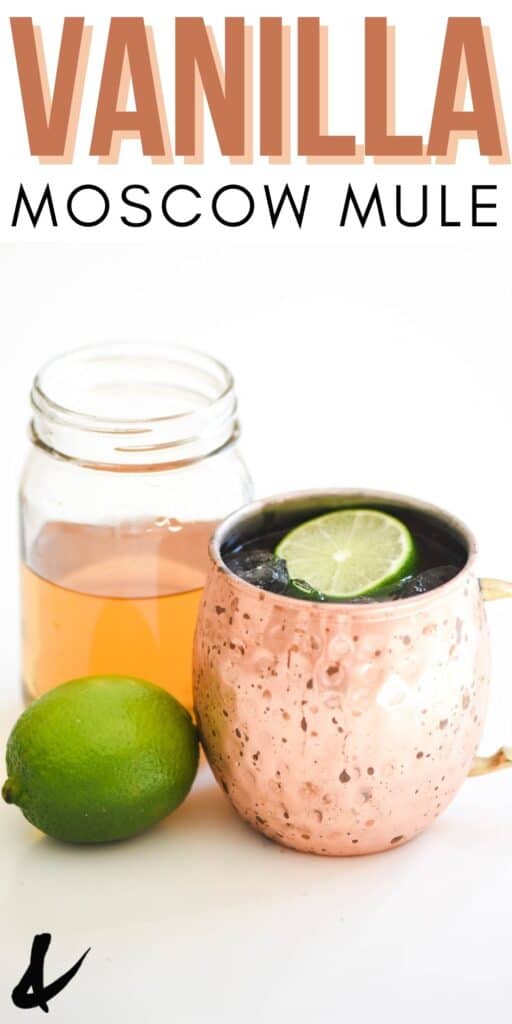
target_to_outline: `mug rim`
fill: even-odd
[[[295,608],[306,605],[309,611],[334,614],[349,612],[358,616],[372,617],[387,616],[392,610],[396,615],[399,607],[403,609],[413,604],[416,609],[420,603],[427,603],[446,594],[460,584],[461,578],[473,569],[478,553],[476,538],[471,530],[461,519],[439,506],[421,499],[395,492],[361,488],[335,488],[318,488],[286,492],[257,499],[240,507],[232,512],[218,524],[209,541],[209,556],[214,566],[243,590],[254,595],[262,592],[280,604]],[[296,501],[307,500],[316,498],[328,498],[353,499],[375,502],[383,501],[397,504],[432,516],[460,534],[468,548],[465,563],[451,579],[430,591],[396,600],[385,600],[359,604],[351,601],[319,602],[264,591],[235,574],[222,558],[221,549],[229,534],[236,526],[264,510],[270,505],[274,507]]]

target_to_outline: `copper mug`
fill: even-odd
[[[231,515],[217,528],[210,545],[210,568],[196,632],[194,682],[195,706],[202,742],[214,775],[241,816],[266,836],[296,850],[339,856],[373,853],[401,845],[426,829],[450,802],[467,776],[502,768],[512,761],[512,747],[485,758],[476,756],[487,709],[489,682],[489,645],[484,600],[511,595],[512,585],[492,580],[479,580],[475,573],[476,543],[467,527],[448,513],[414,499],[384,493],[341,491],[300,493],[254,503]],[[452,580],[427,593],[399,600],[361,604],[307,602],[260,590],[230,572],[222,558],[224,544],[261,534],[282,517],[368,503],[425,513],[451,532],[467,553],[464,566]]]

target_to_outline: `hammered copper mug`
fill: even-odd
[[[489,646],[484,600],[511,595],[512,585],[478,578],[475,574],[476,544],[468,527],[444,511],[413,499],[382,493],[341,491],[299,493],[254,503],[233,514],[219,526],[210,544],[210,568],[195,638],[195,707],[203,745],[214,774],[241,816],[268,837],[294,849],[328,855],[367,854],[398,846],[424,831],[445,808],[469,774],[481,774],[510,764],[512,749],[503,748],[489,759],[476,756],[487,707],[489,680]],[[361,604],[308,602],[260,590],[230,572],[223,559],[223,550],[250,537],[264,534],[284,518],[292,524],[322,510],[369,504],[426,515],[463,548],[463,567],[453,579],[429,593],[399,600]]]

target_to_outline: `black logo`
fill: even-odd
[[[33,941],[29,966],[18,984],[12,992],[12,1000],[15,1006],[21,1009],[31,1009],[39,1006],[45,1013],[49,1012],[48,1003],[64,989],[77,973],[90,950],[89,948],[78,961],[67,972],[50,984],[45,986],[44,981],[44,962],[52,937],[48,932],[35,936]]]

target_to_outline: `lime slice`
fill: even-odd
[[[373,593],[407,575],[415,563],[415,550],[413,538],[406,526],[393,516],[371,509],[346,509],[325,514],[305,522],[288,533],[276,548],[276,556],[286,561],[290,577],[304,581],[327,597],[340,599],[357,597]]]

